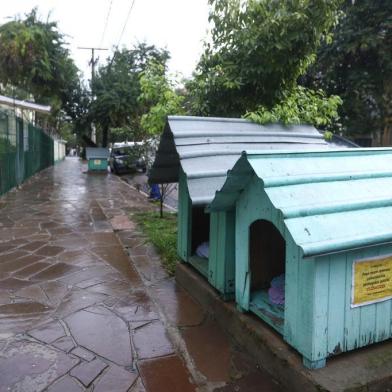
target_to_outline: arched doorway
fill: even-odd
[[[252,223],[249,228],[249,256],[250,286],[250,310],[255,313],[264,320],[281,333],[283,332],[284,310],[284,298],[286,247],[285,240],[279,231],[271,222],[264,220],[257,220]]]

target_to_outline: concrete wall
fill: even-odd
[[[65,149],[66,143],[66,142],[62,140],[54,140],[54,161],[55,163],[65,159],[66,151],[66,147]]]

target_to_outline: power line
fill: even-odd
[[[121,32],[120,37],[116,46],[116,48],[117,50],[120,43],[124,33],[130,16],[135,3],[135,0],[132,0],[132,2],[127,15],[123,28]]]
[[[98,46],[102,46],[107,29],[108,23],[110,17],[112,6],[113,0],[110,0],[110,2],[108,12],[106,18],[103,32],[101,38],[100,45]]]
[[[135,0],[132,0],[132,2],[127,15],[123,28],[121,32],[120,37],[116,46],[115,47],[112,59],[111,60],[109,66],[109,68],[110,70],[113,63],[115,58],[116,52],[117,51],[123,35],[129,19],[131,13],[135,3]]]

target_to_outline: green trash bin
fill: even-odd
[[[109,150],[106,148],[97,148],[87,147],[86,150],[86,158],[88,162],[88,171],[91,172],[107,172],[109,154]]]

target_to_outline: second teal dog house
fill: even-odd
[[[295,153],[244,153],[229,174],[223,187],[216,195],[209,208],[214,212],[233,211],[235,215],[235,294],[237,305],[241,310],[253,312],[283,335],[285,340],[302,354],[304,365],[311,369],[325,366],[327,357],[388,339],[392,336],[392,149],[343,149],[345,150]],[[282,277],[284,301],[277,303],[272,290],[274,279]]]
[[[220,189],[226,178],[227,171],[231,169],[243,150],[303,150],[336,147],[336,143],[327,143],[319,132],[312,126],[293,126],[287,127],[277,124],[262,126],[243,119],[211,118],[169,116],[161,139],[154,163],[149,175],[149,183],[166,183],[179,182],[178,219],[178,254],[183,261],[189,263],[207,278],[212,286],[216,288],[225,298],[233,297],[234,289],[234,212],[226,211],[208,214],[205,210],[206,205],[212,201],[216,190]],[[204,242],[209,242],[209,258],[195,256],[197,246]]]

